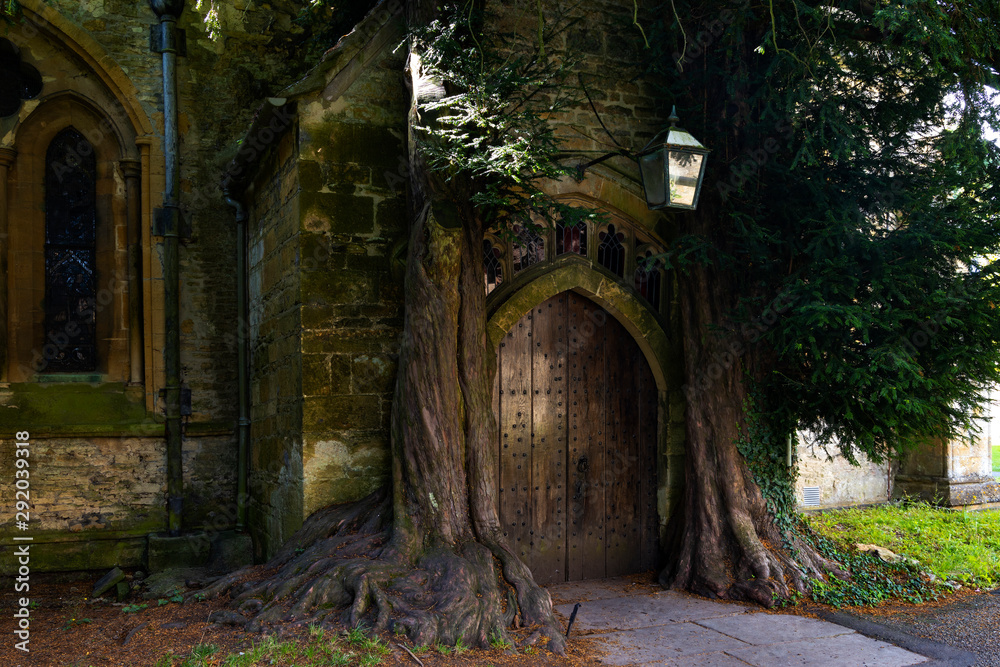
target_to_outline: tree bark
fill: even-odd
[[[734,328],[728,318],[733,311],[736,279],[716,264],[700,263],[679,270],[680,317],[684,349],[685,381],[685,488],[680,508],[675,509],[668,525],[668,543],[672,550],[659,581],[666,587],[684,589],[707,597],[746,600],[768,607],[789,597],[792,591],[805,592],[809,576],[824,578],[828,572],[848,577],[836,564],[824,559],[810,544],[794,535],[783,535],[775,524],[762,493],[736,444],[747,435],[747,407],[752,404],[748,386],[757,376],[756,351]],[[711,206],[705,206],[697,215],[692,232],[711,238]]]

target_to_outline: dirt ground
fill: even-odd
[[[219,665],[225,656],[244,650],[263,640],[263,635],[247,633],[242,629],[208,622],[210,613],[227,607],[226,600],[192,601],[182,604],[135,597],[119,604],[109,596],[94,600],[89,597],[97,576],[73,581],[50,575],[39,575],[32,580],[31,599],[33,603],[29,655],[15,649],[13,614],[18,596],[9,580],[0,583],[0,667],[160,667],[164,655],[186,656],[199,644],[215,644],[219,650],[202,665]],[[1000,616],[1000,594],[962,589],[959,593],[922,605],[891,603],[875,608],[853,608],[842,610],[907,632],[981,653],[982,665],[995,665],[992,647],[1000,644],[996,635]],[[445,655],[432,651],[418,655],[424,667],[467,667],[491,665],[495,667],[595,667],[600,664],[601,650],[584,635],[573,633],[564,658],[540,649],[533,653],[498,649],[466,651],[460,655]],[[392,638],[387,638],[392,651],[380,664],[390,667],[420,667]],[[308,642],[307,628],[286,626],[277,629],[279,639]],[[651,573],[634,576],[635,581],[625,588],[652,589],[655,583]],[[811,603],[782,611],[810,616],[821,606]],[[525,639],[530,631],[526,630],[515,641]],[[292,665],[297,663],[278,661],[276,665]],[[335,634],[346,628],[333,628]]]
[[[198,644],[214,644],[220,649],[213,657],[217,659],[246,648],[262,639],[261,634],[250,634],[239,628],[209,623],[208,618],[213,611],[227,608],[225,600],[158,604],[157,600],[130,599],[118,604],[111,596],[94,600],[89,597],[97,577],[68,582],[52,576],[36,575],[31,584],[31,600],[37,604],[31,611],[29,654],[16,650],[14,613],[19,596],[10,581],[0,581],[0,667],[153,667],[168,653],[184,657]],[[571,638],[565,658],[541,649],[532,654],[495,649],[466,651],[460,655],[442,655],[433,651],[419,656],[425,667],[471,667],[475,665],[493,665],[497,667],[545,666],[550,667],[591,667],[598,664],[599,652],[590,647],[587,638]],[[416,662],[397,646],[394,638],[389,645],[393,650],[381,663],[387,667],[418,667]],[[281,628],[279,638],[307,640],[307,628]],[[149,605],[136,611],[126,605]],[[219,664],[211,660],[204,664]]]

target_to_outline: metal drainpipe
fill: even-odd
[[[180,536],[183,496],[179,304],[179,252],[180,192],[178,114],[176,77],[176,63],[181,39],[176,23],[184,7],[185,0],[149,0],[150,6],[160,19],[160,25],[153,28],[152,35],[153,50],[162,53],[164,121],[165,187],[162,213],[163,261],[165,324],[165,346],[164,350],[165,382],[164,400],[166,421],[165,428],[166,438],[168,535]]]
[[[248,453],[250,422],[250,403],[248,366],[249,360],[248,309],[246,213],[242,202],[227,189],[224,192],[225,201],[235,209],[237,246],[238,358],[238,439],[237,530],[245,530],[247,522],[247,493]]]

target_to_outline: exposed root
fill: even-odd
[[[405,633],[415,644],[454,644],[459,641],[471,646],[488,647],[493,639],[511,640],[507,630],[520,625],[536,627],[535,636],[547,639],[546,649],[562,654],[566,643],[551,610],[551,597],[534,582],[526,566],[503,545],[468,541],[455,547],[427,549],[412,562],[384,552],[389,537],[384,520],[372,521],[371,514],[380,512],[385,503],[374,495],[352,507],[328,508],[314,514],[267,566],[253,570],[244,569],[221,579],[200,593],[207,596],[231,595],[233,606],[249,610],[263,603],[247,629],[258,631],[270,624],[343,622],[352,627],[363,625],[377,632]]]

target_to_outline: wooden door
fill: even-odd
[[[494,399],[499,425],[499,516],[510,543],[540,583],[608,577],[647,570],[658,565],[658,519],[656,507],[657,389],[647,362],[633,338],[618,321],[589,300],[572,292],[564,292],[535,307],[508,332],[498,351],[498,368]]]

